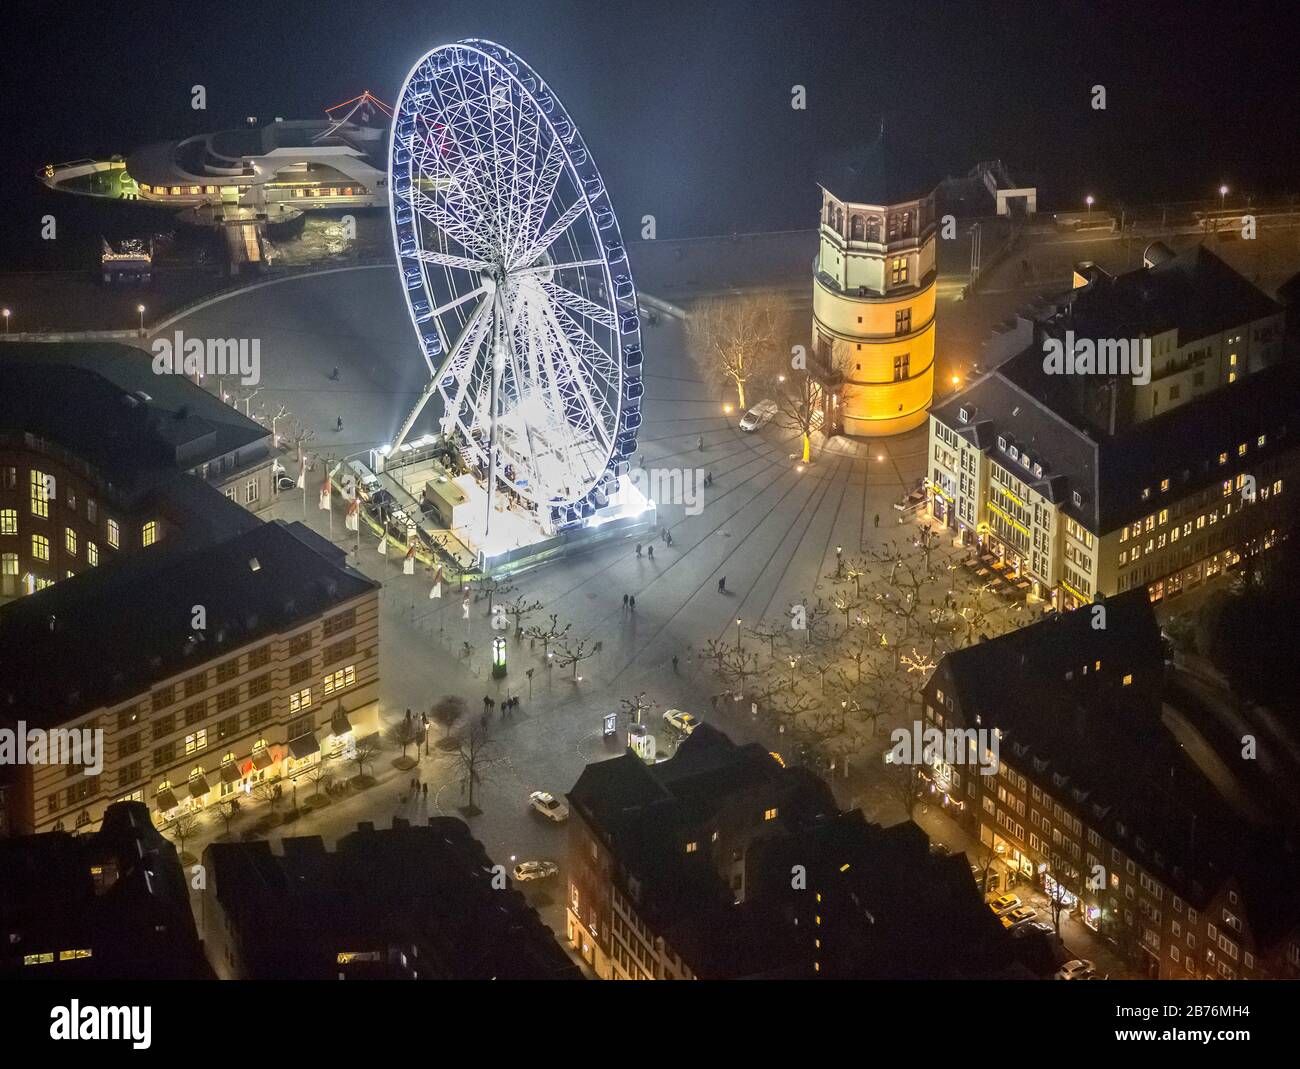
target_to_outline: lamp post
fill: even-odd
[[[137,305],[137,310],[139,318],[139,330],[140,336],[144,336],[145,331],[144,326],[144,319],[145,307],[142,303]]]
[[[737,637],[737,648],[739,653],[741,646],[741,632],[742,620],[738,618],[736,619]]]
[[[1094,196],[1090,194],[1085,197],[1085,202],[1087,210],[1087,213],[1090,217],[1091,209],[1094,203]]]
[[[492,649],[493,653],[492,674],[493,679],[501,679],[507,674],[506,651],[506,643],[504,637],[498,636],[493,638]]]
[[[1221,202],[1221,212],[1225,209],[1226,195],[1229,191],[1227,184],[1220,184],[1219,191]]]
[[[5,332],[6,337],[9,333],[9,327],[11,314],[11,310],[6,307],[0,313],[3,316]]]

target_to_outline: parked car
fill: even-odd
[[[526,861],[516,865],[513,871],[513,876],[516,882],[527,882],[547,879],[555,876],[559,870],[558,864],[550,861]]]
[[[1011,933],[1014,938],[1022,938],[1031,933],[1039,933],[1047,935],[1055,935],[1055,930],[1052,924],[1044,921],[1031,920],[1026,923],[1020,924],[1014,927]]]
[[[1096,972],[1094,963],[1086,959],[1073,959],[1060,967],[1053,978],[1060,980],[1068,980],[1089,979]]]
[[[567,820],[569,816],[568,806],[548,792],[544,791],[533,791],[529,797],[529,804],[532,809],[553,822],[561,823]]]
[[[1037,916],[1037,910],[1027,905],[1022,905],[1001,916],[1003,926],[1010,929],[1031,921]]]
[[[1021,900],[1015,895],[1008,892],[990,900],[988,904],[996,916],[1007,914],[1021,906]]]
[[[693,715],[678,709],[669,709],[663,713],[663,720],[671,727],[683,734],[689,736],[700,723]]]
[[[755,431],[771,420],[777,413],[778,407],[775,401],[769,400],[762,400],[752,407],[746,412],[739,422],[740,429],[749,432]]]

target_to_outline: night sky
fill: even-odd
[[[870,140],[883,117],[890,137],[910,139],[909,153],[931,161],[929,180],[964,171],[981,158],[1002,157],[1016,176],[1038,181],[1041,208],[1073,208],[1088,190],[1102,203],[1204,197],[1221,183],[1262,192],[1300,191],[1300,74],[1295,63],[1295,4],[902,2],[553,2],[310,3],[233,1],[214,5],[76,3],[76,16],[24,1],[6,6],[0,93],[5,143],[6,224],[0,231],[3,269],[48,263],[35,236],[41,211],[70,209],[66,198],[43,192],[31,176],[41,163],[128,152],[140,144],[242,123],[245,116],[307,118],[367,87],[390,104],[407,70],[430,46],[468,36],[490,37],[517,52],[553,85],[584,132],[630,237],[646,212],[657,216],[659,238],[805,227],[815,220],[817,163],[827,152]],[[208,112],[191,111],[189,89],[196,82],[208,87]],[[1089,108],[1089,88],[1099,82],[1108,88],[1107,111]],[[807,111],[790,108],[791,86],[807,87]]]

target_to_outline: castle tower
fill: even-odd
[[[857,165],[834,168],[823,182],[819,253],[814,269],[812,350],[829,387],[827,427],[850,435],[881,436],[898,434],[925,424],[933,395],[936,279],[935,230],[935,192],[903,197],[880,175],[878,142]]]

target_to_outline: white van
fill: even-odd
[[[778,406],[774,400],[762,400],[746,412],[739,422],[740,429],[747,432],[755,431],[771,420],[777,414]]]

